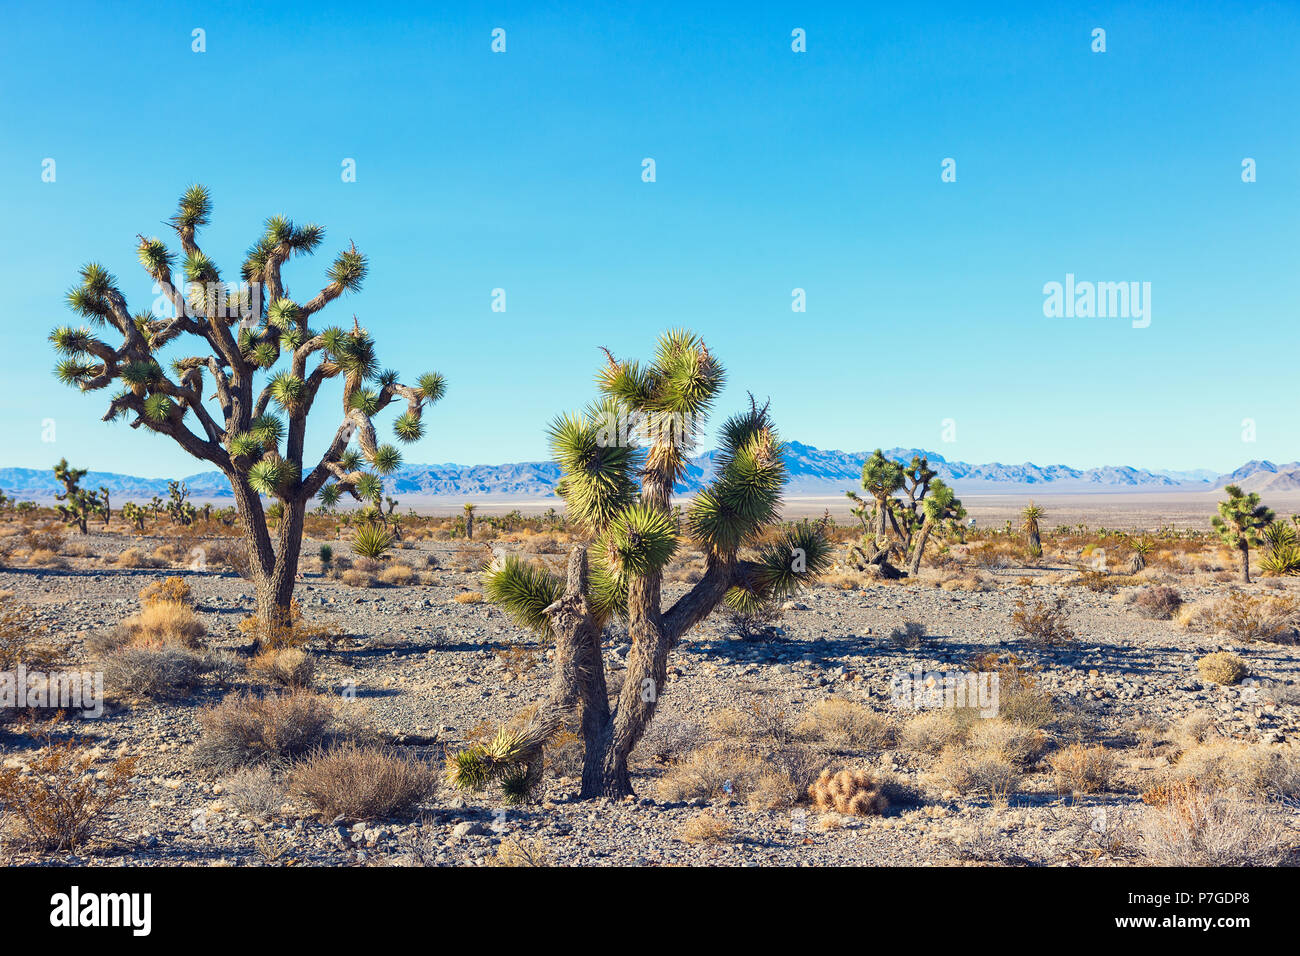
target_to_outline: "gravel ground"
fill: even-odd
[[[267,822],[245,817],[223,800],[223,777],[193,766],[190,754],[199,735],[197,713],[230,692],[207,683],[182,703],[109,707],[101,719],[64,723],[106,753],[140,757],[130,797],[107,814],[105,831],[115,834],[74,854],[36,852],[11,839],[0,852],[6,864],[275,865],[485,864],[505,845],[536,840],[550,862],[567,865],[921,865],[988,864],[1108,865],[1140,863],[1130,828],[1143,809],[1140,794],[1158,780],[1169,759],[1137,748],[1132,731],[1138,723],[1175,723],[1195,711],[1209,712],[1224,736],[1289,749],[1300,736],[1300,654],[1295,646],[1267,643],[1238,644],[1139,616],[1124,597],[1053,584],[1061,569],[1035,568],[986,573],[991,591],[944,590],[927,583],[881,584],[857,590],[812,589],[787,608],[775,628],[757,639],[741,639],[716,615],[695,631],[672,656],[670,682],[656,720],[708,726],[711,714],[764,701],[796,719],[818,701],[839,697],[891,714],[890,679],[913,669],[961,669],[981,651],[1011,651],[1041,668],[1040,682],[1086,727],[1089,740],[1113,748],[1120,768],[1108,793],[1059,795],[1046,763],[1031,766],[1020,791],[1003,800],[959,796],[925,787],[926,758],[900,750],[826,753],[827,765],[888,769],[924,793],[875,817],[823,816],[807,805],[761,811],[740,800],[660,800],[657,783],[667,768],[650,760],[634,760],[635,800],[578,802],[576,781],[550,773],[543,802],[506,810],[493,792],[463,796],[445,786],[414,815],[394,820],[321,820],[306,806],[290,806]],[[487,604],[456,604],[453,596],[478,587],[476,575],[454,570],[456,545],[423,541],[395,557],[423,569],[433,557],[432,583],[357,589],[309,569],[297,590],[307,620],[337,628],[341,638],[315,648],[319,688],[410,753],[435,763],[485,723],[501,722],[542,697],[550,667],[536,640]],[[0,568],[0,588],[67,647],[67,661],[91,667],[86,640],[137,612],[141,587],[173,573],[190,580],[210,647],[238,650],[246,643],[236,624],[252,610],[251,587],[233,573],[195,572],[183,568],[116,569],[110,560],[130,544],[148,552],[165,539],[93,533],[68,539],[86,547],[62,569]],[[1018,599],[1065,594],[1078,643],[1066,649],[1026,649],[1008,621]],[[1263,691],[1204,683],[1194,667],[1199,656],[1224,648],[1244,657]],[[702,812],[726,822],[730,831],[721,842],[686,843],[682,829]],[[901,649],[885,636],[907,618],[924,622],[927,637],[920,649]],[[23,733],[0,734],[4,761],[21,763],[33,754],[34,741]],[[1178,586],[1188,602],[1226,592],[1227,584],[1204,580]],[[607,644],[607,660],[616,670],[627,649],[615,635]],[[1278,805],[1295,845],[1300,839],[1294,806]],[[669,600],[686,589],[680,582],[666,587]],[[529,650],[508,662],[498,651]]]

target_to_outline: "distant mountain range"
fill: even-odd
[[[1082,470],[1063,465],[972,464],[947,460],[937,452],[893,447],[884,453],[892,459],[909,462],[914,455],[926,455],[932,468],[961,494],[1034,492],[1209,491],[1234,483],[1252,491],[1300,490],[1300,462],[1278,465],[1268,461],[1250,461],[1227,475],[1207,470],[1155,471],[1124,466],[1107,466]],[[396,497],[507,498],[550,496],[560,476],[558,466],[550,462],[529,462],[498,465],[406,464],[385,481],[389,493]],[[837,495],[860,486],[861,466],[870,453],[823,450],[792,441],[787,447],[788,480],[785,494],[797,496]],[[167,496],[167,481],[105,472],[89,472],[82,485],[91,488],[107,487],[115,502]],[[61,490],[49,469],[0,468],[0,489],[11,497],[48,500]],[[717,451],[709,451],[691,459],[677,493],[690,494],[705,486],[715,474]],[[231,498],[230,488],[220,472],[210,471],[183,478],[195,500]]]

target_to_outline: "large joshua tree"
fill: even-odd
[[[609,355],[596,380],[602,397],[582,413],[559,416],[550,427],[550,445],[563,474],[557,491],[586,540],[570,551],[565,579],[513,555],[498,558],[485,572],[484,591],[519,623],[555,640],[555,662],[549,695],[522,730],[503,729],[494,741],[454,755],[449,770],[454,783],[475,788],[497,778],[509,800],[527,798],[540,776],[544,739],[559,726],[576,722],[585,744],[582,797],[631,795],[628,759],[654,714],[665,685],[668,656],[690,629],[721,605],[748,611],[774,604],[816,578],[829,564],[829,545],[821,524],[803,522],[774,533],[785,475],[782,447],[765,406],[754,404],[722,425],[716,477],[690,504],[683,531],[706,555],[706,572],[688,592],[664,608],[662,590],[664,569],[680,545],[670,499],[704,418],[723,382],[724,370],[699,337],[687,331],[673,331],[661,336],[653,362],[620,361]],[[611,707],[601,653],[601,631],[613,618],[624,618],[632,642],[622,689]],[[623,438],[630,421],[633,440]]]
[[[407,405],[392,427],[399,441],[414,441],[423,435],[422,411],[442,396],[445,382],[436,372],[423,375],[415,386],[400,385],[396,372],[380,370],[373,339],[353,318],[352,328],[312,328],[312,320],[337,297],[359,289],[367,272],[367,259],[352,245],[336,256],[323,289],[305,302],[290,297],[281,269],[292,256],[314,252],[325,232],[316,224],[298,225],[281,215],[271,217],[243,259],[238,286],[224,282],[216,265],[197,245],[197,231],[209,222],[212,204],[206,187],[195,185],[186,190],[170,223],[181,243],[181,278],[173,274],[176,256],[161,239],[138,236],[138,260],[174,308],[175,316],[157,316],[148,311],[131,313],[114,277],[101,264],[86,264],[68,295],[68,304],[94,327],[122,337],[117,347],[89,327],[55,329],[49,337],[62,358],[55,371],[61,381],[87,392],[118,384],[103,420],[128,419],[132,426],[168,436],[192,456],[216,466],[230,482],[248,550],[260,626],[278,627],[289,613],[301,544],[305,506],[329,481],[361,500],[373,498],[383,479],[401,464],[397,447],[377,442],[373,419],[396,399]],[[342,377],[342,420],[319,461],[304,466],[306,425],[322,384]],[[280,504],[274,543],[262,495]],[[164,372],[163,350],[174,343],[194,346],[177,350]]]
[[[1224,490],[1229,497],[1218,505],[1219,514],[1212,518],[1212,525],[1224,542],[1237,549],[1240,555],[1243,583],[1250,583],[1249,562],[1249,548],[1260,544],[1260,532],[1274,520],[1275,515],[1273,511],[1260,503],[1260,496],[1254,492],[1247,494],[1237,485],[1229,485]]]

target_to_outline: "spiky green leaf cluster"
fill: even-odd
[[[502,608],[519,625],[543,635],[549,632],[550,621],[543,611],[563,595],[563,584],[558,577],[536,563],[525,561],[515,555],[508,555],[503,560],[495,562],[486,569],[483,576],[483,591],[488,600]]]
[[[677,531],[671,516],[660,509],[636,502],[621,510],[612,518],[601,537],[596,548],[604,563],[614,575],[624,580],[656,574],[671,560],[677,549]]]
[[[554,420],[549,429],[549,438],[552,455],[563,472],[557,493],[565,500],[569,513],[576,522],[591,533],[600,533],[625,508],[635,502],[639,491],[633,474],[640,462],[638,450],[633,447],[609,442],[608,414],[617,414],[617,407],[610,402],[594,406],[581,415],[565,414]]]

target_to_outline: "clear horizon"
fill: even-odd
[[[647,358],[660,330],[682,325],[699,331],[729,371],[714,425],[755,395],[770,399],[781,435],[822,449],[925,448],[962,462],[1231,471],[1250,459],[1300,459],[1293,376],[1285,364],[1297,346],[1296,250],[1300,239],[1300,11],[1275,4],[1244,14],[1201,3],[1102,4],[1078,15],[1025,4],[979,14],[944,5],[916,12],[833,5],[818,12],[661,4],[564,13],[470,5],[451,15],[326,4],[285,3],[266,13],[182,3],[157,9],[13,3],[0,42],[0,213],[11,227],[0,238],[11,338],[1,359],[3,466],[45,469],[64,456],[81,468],[147,477],[177,477],[211,470],[163,437],[100,421],[110,394],[81,395],[55,381],[48,330],[77,321],[62,299],[83,262],[101,261],[117,276],[134,312],[158,298],[134,256],[137,232],[178,243],[162,224],[190,182],[212,189],[214,216],[199,240],[230,278],[269,214],[325,226],[322,249],[285,267],[293,295],[312,296],[337,250],[353,239],[371,260],[365,287],[322,312],[321,325],[361,321],[405,382],[430,369],[447,376],[448,396],[427,414],[428,436],[402,450],[410,464],[546,461],[545,425],[591,399],[603,345],[619,356]],[[1046,316],[1045,286],[1150,282],[1146,319]],[[341,419],[335,385],[314,410],[307,453],[317,455]],[[209,120],[220,147],[191,146]],[[489,48],[496,27],[508,31],[505,54]],[[493,289],[506,289],[507,312],[492,312]],[[791,312],[793,289],[805,289],[807,312]],[[1106,30],[1106,52],[1091,50],[1093,29]],[[807,52],[791,50],[793,29],[805,30]],[[655,159],[656,182],[642,182],[644,158]],[[342,182],[341,163],[355,160],[356,182]],[[193,29],[204,29],[206,52],[192,52]],[[1242,182],[1243,160],[1254,160],[1257,181]],[[955,158],[956,182],[943,182],[945,159]],[[56,181],[42,182],[44,160],[55,160]]]

